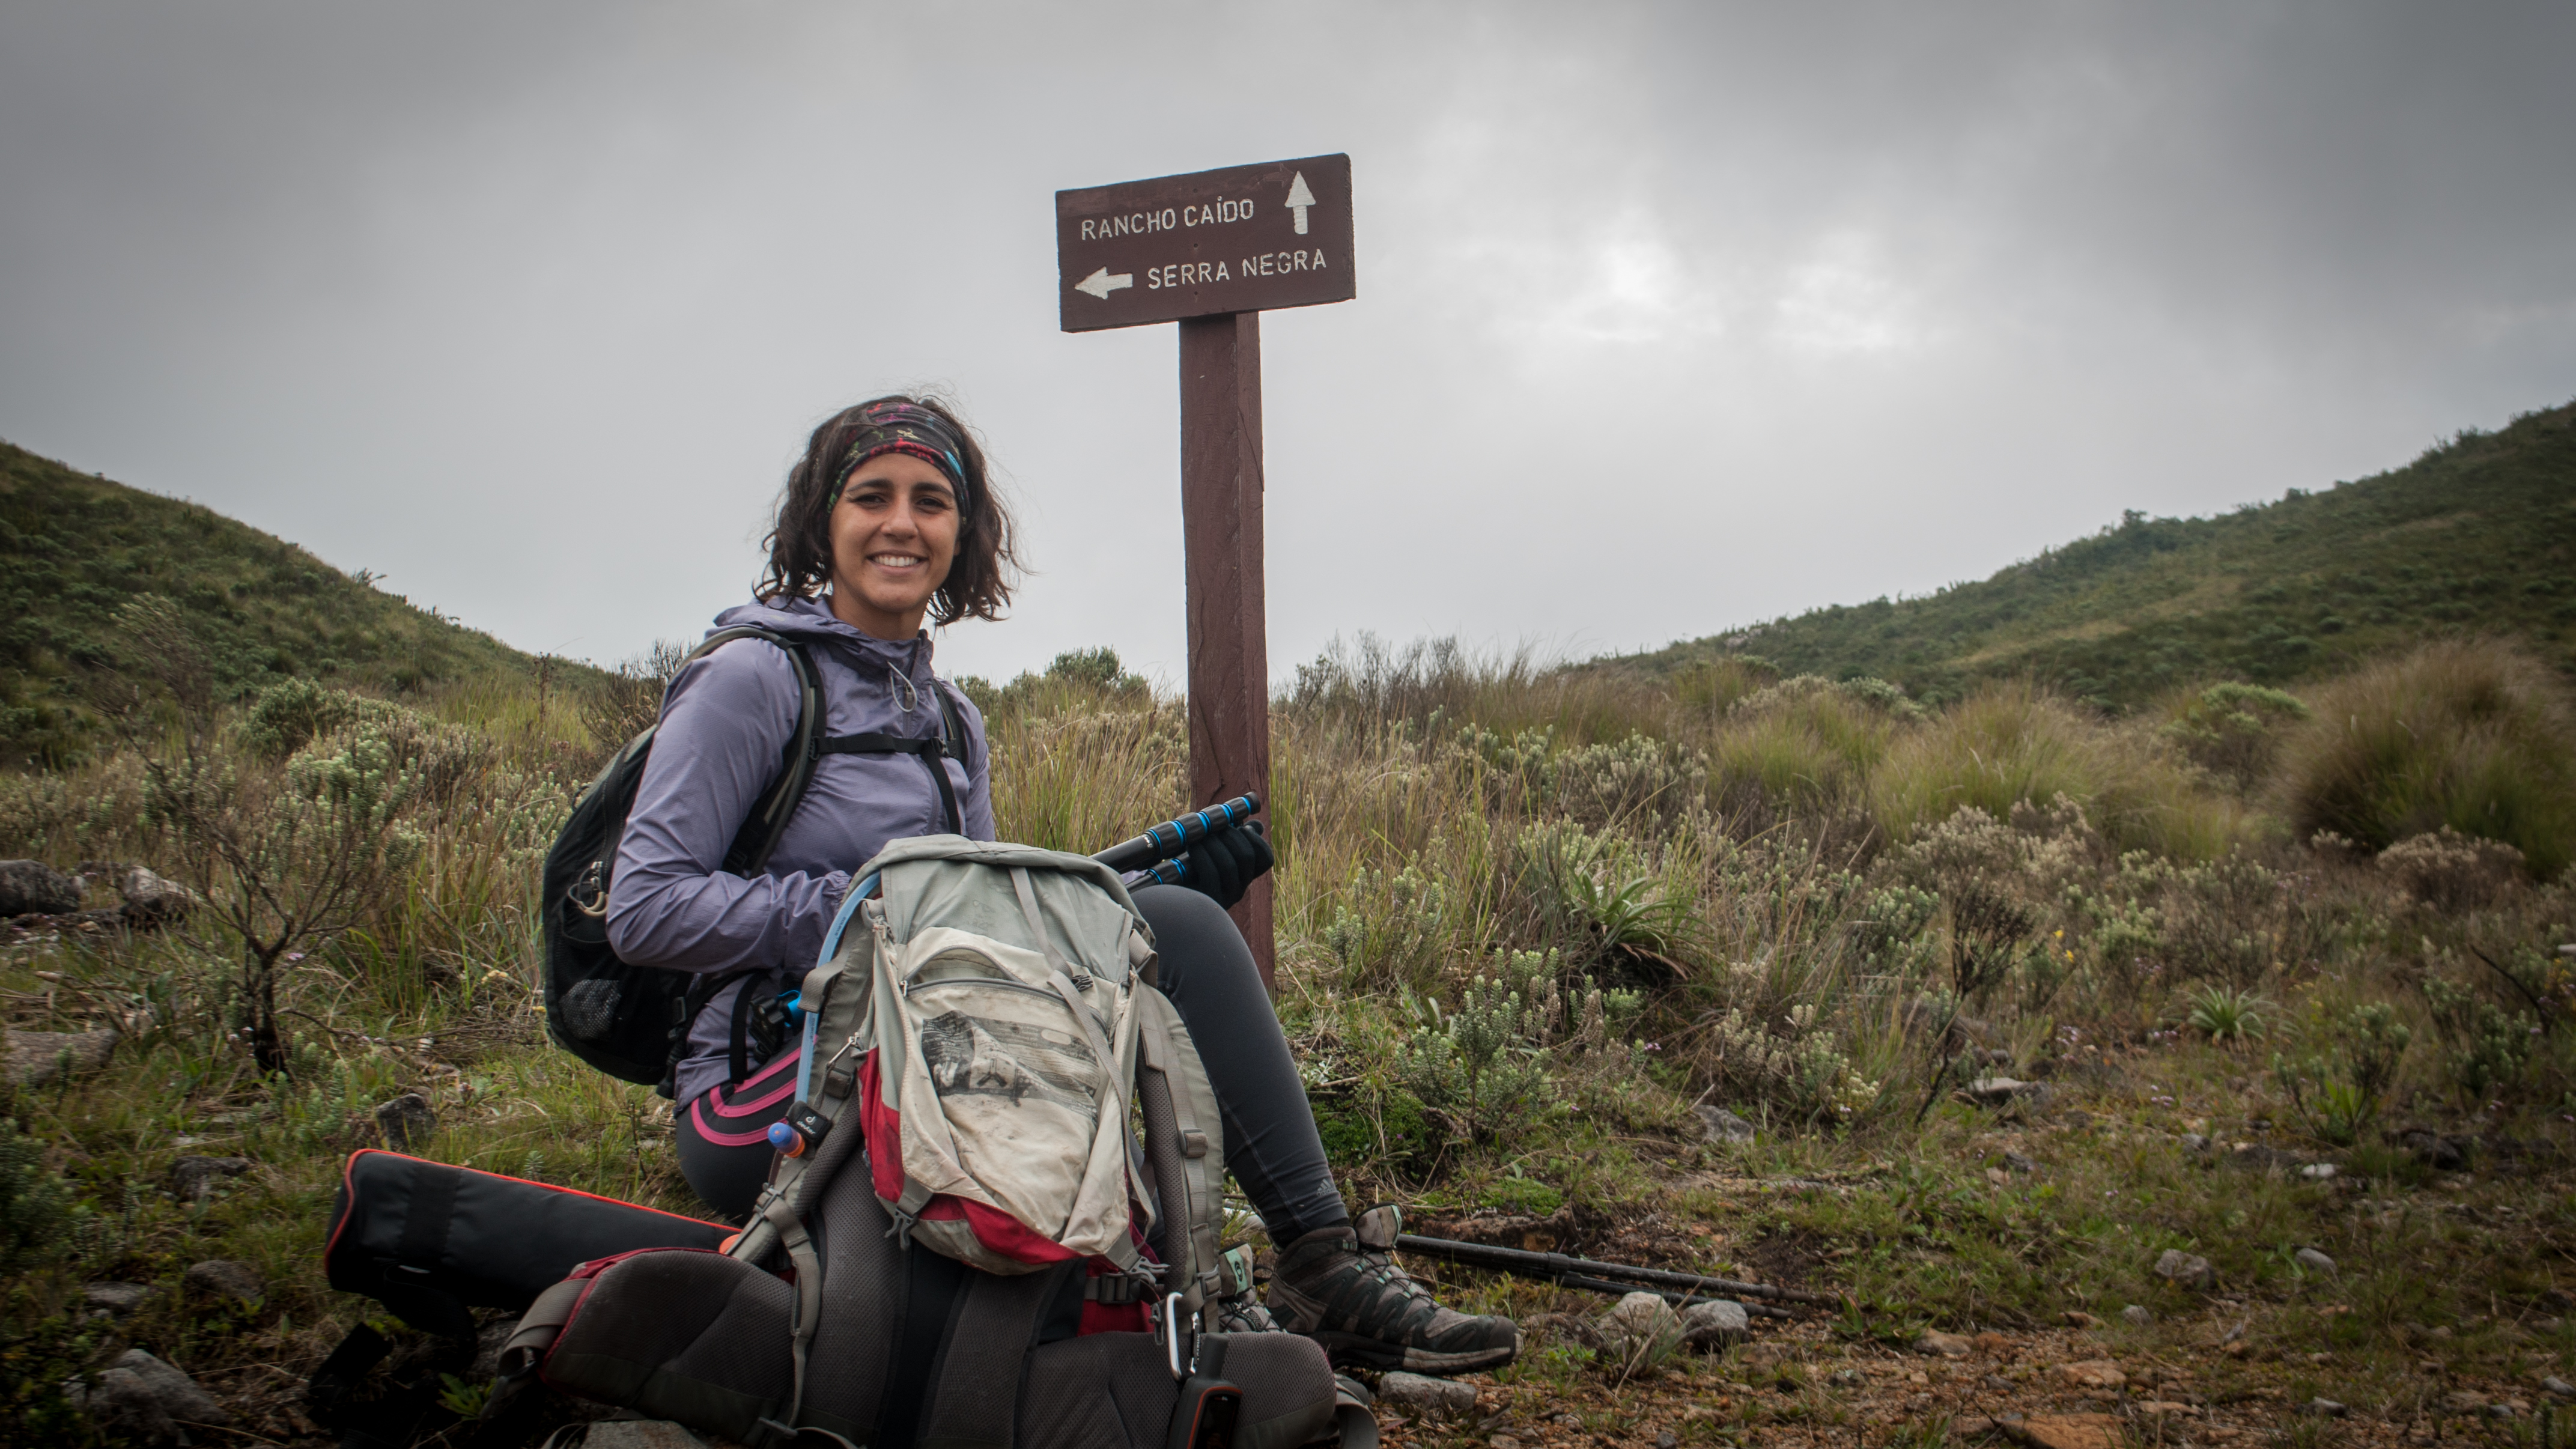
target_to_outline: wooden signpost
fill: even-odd
[[[1349,157],[1338,154],[1239,167],[1056,193],[1061,330],[1077,332],[1177,321],[1179,325],[1182,498],[1186,563],[1192,799],[1200,805],[1254,789],[1271,798],[1262,509],[1263,469],[1259,312],[1348,300],[1355,296]],[[1276,962],[1269,877],[1256,882],[1233,911],[1268,984]]]

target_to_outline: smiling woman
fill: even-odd
[[[834,615],[883,639],[910,640],[926,615],[939,626],[971,617],[997,621],[1010,598],[1009,575],[1018,568],[1011,518],[988,484],[986,460],[977,440],[950,410],[933,400],[893,395],[846,409],[817,428],[788,482],[768,544],[770,565],[756,596],[764,603],[812,596],[829,584]],[[896,561],[913,549],[943,549],[908,570]],[[882,618],[861,618],[855,612],[883,609]]]
[[[998,618],[1010,595],[1012,521],[990,487],[983,453],[961,420],[939,403],[898,395],[840,411],[816,429],[783,491],[756,600],[718,615],[718,631],[759,629],[692,658],[671,680],[608,879],[606,935],[621,962],[689,973],[668,1082],[683,1175],[710,1207],[737,1218],[750,1211],[774,1163],[768,1130],[791,1110],[797,1057],[782,1000],[817,958],[854,879],[892,841],[935,834],[994,840],[988,740],[975,705],[933,672],[926,623]],[[1500,1366],[1518,1349],[1512,1323],[1445,1310],[1390,1262],[1385,1233],[1364,1241],[1334,1183],[1299,1074],[1245,941],[1224,912],[1272,862],[1267,840],[1249,824],[1210,833],[1192,853],[1187,887],[1129,881],[1135,911],[1150,929],[1159,984],[1194,1041],[1223,1115],[1225,1164],[1253,1203],[1280,1253],[1268,1300],[1283,1322],[1246,1303],[1234,1328],[1279,1326],[1318,1337],[1344,1360],[1441,1373]],[[810,662],[820,717],[803,752],[811,779],[783,824],[754,818],[798,731],[805,688],[789,650]]]

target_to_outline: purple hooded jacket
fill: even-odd
[[[752,806],[774,777],[798,712],[795,674],[783,650],[763,640],[734,640],[683,668],[670,685],[613,870],[607,920],[610,945],[628,963],[702,973],[763,972],[762,996],[791,986],[813,965],[855,870],[895,838],[949,832],[946,810],[921,757],[833,753],[820,758],[805,797],[761,874],[747,878],[722,872],[721,862]],[[900,643],[875,638],[837,619],[821,600],[798,599],[733,607],[717,616],[715,628],[755,625],[805,643],[816,665],[825,715],[818,734],[938,735],[943,719],[927,636]],[[720,989],[695,1021],[675,1081],[681,1107],[726,1080],[735,986]],[[949,688],[967,732],[967,760],[943,760],[970,838],[994,839],[985,723],[971,702]]]

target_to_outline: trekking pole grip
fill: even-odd
[[[1243,823],[1262,810],[1260,794],[1249,791],[1237,798],[1155,825],[1144,833],[1097,853],[1093,858],[1118,871],[1138,870],[1183,854],[1215,830]]]

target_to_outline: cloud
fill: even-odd
[[[751,582],[765,511],[806,428],[839,403],[920,380],[950,385],[1006,467],[1039,566],[1011,623],[949,630],[944,663],[999,674],[1104,641],[1176,680],[1182,668],[1174,351],[1170,328],[1068,337],[1054,331],[1053,189],[1345,149],[1358,185],[1359,300],[1264,319],[1271,654],[1276,671],[1361,628],[1620,648],[1976,575],[2138,508],[2199,512],[2404,461],[2433,437],[2576,394],[2576,87],[2557,75],[2576,38],[2566,6],[1847,4],[890,6],[611,4],[358,9],[280,0],[181,10],[103,0],[0,12],[0,437],[245,517],[525,646],[613,659],[696,629]]]

